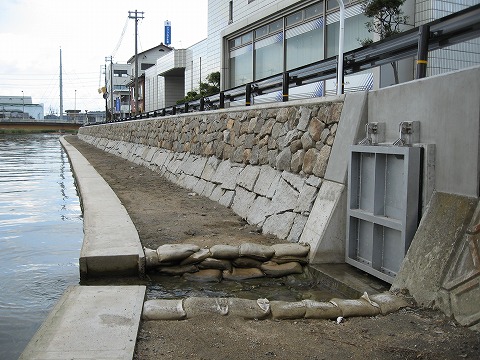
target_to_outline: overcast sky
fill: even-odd
[[[104,75],[101,75],[101,68],[105,63],[105,58],[113,54],[114,62],[125,63],[134,53],[134,19],[128,19],[128,11],[144,11],[144,19],[139,21],[139,52],[153,47],[164,41],[164,20],[170,20],[172,28],[172,46],[176,48],[186,48],[207,37],[207,0],[0,0],[0,95],[11,96],[22,96],[22,89],[25,96],[31,96],[34,103],[43,103],[46,115],[52,110],[58,114],[59,108],[59,52],[62,48],[64,109],[74,109],[76,92],[76,108],[83,111],[104,110],[104,101],[97,91],[104,83]],[[114,54],[118,44],[126,24],[126,29],[119,48]]]

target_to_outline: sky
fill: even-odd
[[[0,0],[0,96],[31,96],[34,104],[43,103],[45,115],[52,112],[58,115],[60,106],[59,70],[60,66],[60,47],[62,51],[62,62],[64,110],[76,109],[83,111],[105,110],[105,103],[98,90],[104,83],[103,67],[105,63],[105,58],[113,55],[113,63],[125,63],[135,52],[135,21],[128,18],[129,11],[143,11],[144,18],[138,21],[138,52],[144,51],[164,42],[164,20],[171,20],[172,42],[171,46],[175,48],[186,48],[206,38],[207,34],[207,10],[208,0],[31,0]]]

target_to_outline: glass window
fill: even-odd
[[[295,13],[288,16],[287,15],[286,21],[286,25],[289,26],[298,23],[302,21],[302,11],[299,11]]]
[[[247,44],[251,42],[253,37],[251,32],[248,33],[241,36],[241,41],[242,45],[243,45]]]
[[[352,50],[361,46],[360,41],[366,38],[371,38],[372,36],[367,30],[365,24],[369,19],[363,14],[360,14],[355,16],[345,19],[344,48],[344,52]],[[339,25],[338,21],[327,26],[327,57],[336,56],[338,53]]]
[[[313,5],[305,9],[305,19],[309,19],[313,17],[317,16],[323,13],[323,2],[320,2],[320,3]]]
[[[230,52],[230,86],[235,87],[252,81],[253,79],[252,57],[252,53],[253,49],[252,45],[249,45]]]
[[[255,45],[255,80],[261,79],[279,73],[283,72],[283,33],[280,33],[256,42]]]
[[[323,35],[323,17],[290,29],[286,33],[286,47],[287,71],[316,61],[322,60],[324,56]]]
[[[268,25],[261,27],[255,30],[255,37],[258,38],[262,37],[268,34]]]
[[[280,19],[276,21],[269,24],[269,32],[272,33],[283,29],[283,19]]]

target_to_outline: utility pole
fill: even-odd
[[[138,19],[142,19],[144,18],[143,13],[144,15],[144,12],[140,12],[136,10],[134,11],[129,11],[129,18],[131,19],[135,19],[135,70],[134,74],[135,78],[135,87],[134,91],[135,101],[135,112],[137,115],[138,111],[138,41],[137,37],[138,31]]]
[[[59,120],[62,121],[63,121],[63,89],[62,70],[62,51],[60,47],[60,73],[59,77],[60,95],[60,109]]]
[[[111,56],[109,57],[105,57],[105,61],[110,61],[110,89],[106,89],[111,91],[109,91],[110,97],[110,109],[111,113],[110,120],[113,121],[114,119],[114,112],[113,93],[113,57]]]

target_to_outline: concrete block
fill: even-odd
[[[287,238],[288,241],[294,243],[298,243],[301,237],[303,230],[308,219],[309,218],[300,214],[297,214],[295,218],[291,229],[289,234]]]
[[[241,172],[238,177],[237,182],[238,185],[244,188],[249,191],[253,191],[254,186],[258,178],[260,171],[260,167],[257,166],[247,165]]]
[[[47,318],[27,346],[20,357],[21,360],[33,359],[132,359],[136,342],[145,293],[145,286],[130,286],[78,286],[70,287],[64,294],[52,310]]]
[[[298,200],[294,209],[295,212],[304,214],[310,212],[318,192],[318,188],[316,187],[305,184],[301,189],[298,198]]]
[[[246,190],[239,186],[237,186],[234,199],[233,198],[232,210],[244,219],[248,217],[250,209],[254,202],[256,195],[255,193]]]
[[[235,191],[233,191],[227,190],[220,198],[218,201],[221,205],[228,207],[230,207],[231,206],[235,195]]]
[[[284,212],[284,213],[273,215],[266,219],[262,228],[262,232],[274,235],[281,239],[286,239],[291,230],[296,214],[292,212]]]
[[[271,213],[275,214],[280,213],[287,211],[292,210],[296,207],[299,195],[299,193],[284,180],[280,178],[275,194],[272,199],[271,206]]]
[[[310,244],[311,249],[310,254],[310,263],[329,263],[344,262],[345,254],[346,224],[346,191],[344,185],[329,181],[324,181],[321,186],[299,242]]]
[[[193,175],[197,177],[201,177],[205,167],[208,159],[204,157],[198,157],[194,160],[193,165]]]
[[[306,178],[296,174],[285,171],[283,171],[281,175],[284,180],[291,186],[296,190],[299,191],[302,189],[305,183]]]
[[[330,155],[327,167],[325,171],[325,180],[329,180],[341,183],[346,185],[348,166],[350,154],[348,150],[350,145],[358,143],[365,135],[363,134],[365,125],[367,122],[367,92],[356,92],[346,94],[343,107],[335,137],[335,140]]]
[[[261,196],[257,196],[255,200],[251,206],[247,216],[248,223],[259,226],[261,227],[268,216],[272,215],[271,210],[271,200],[265,197]]]
[[[256,183],[254,187],[254,192],[262,196],[272,197],[275,190],[271,191],[272,184],[275,184],[280,178],[281,173],[278,171],[267,165],[263,165],[265,166],[261,166],[260,172]]]
[[[201,175],[202,178],[207,181],[211,181],[221,161],[212,155],[211,157],[209,157],[206,163],[203,171]]]

